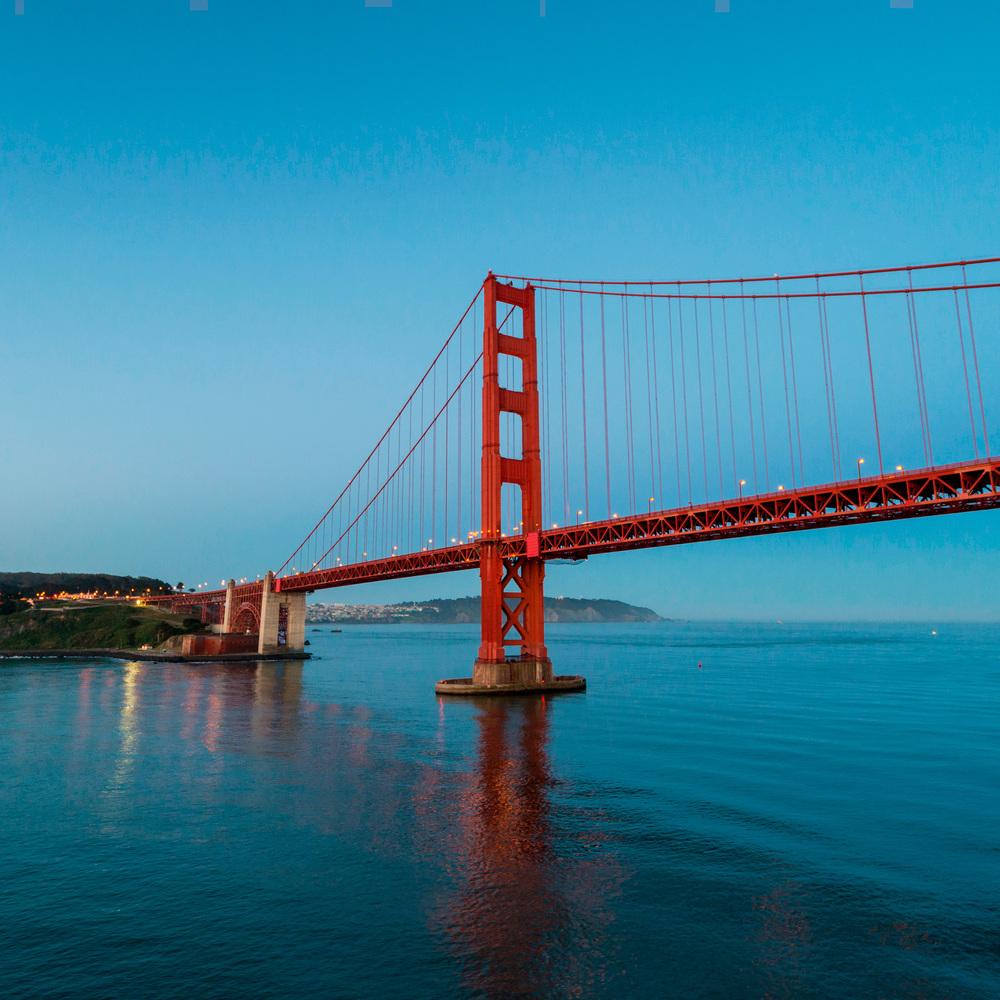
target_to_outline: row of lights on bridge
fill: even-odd
[[[469,531],[466,536],[470,542],[479,537],[479,532],[473,531]],[[859,458],[857,462],[859,482],[861,478],[861,466],[865,463],[865,458]],[[739,482],[739,491],[740,499],[742,499],[742,488],[748,484],[746,480],[741,479]],[[655,497],[650,496],[648,502],[648,512],[652,514],[652,506],[655,501]],[[429,537],[427,545],[421,549],[425,551],[433,545],[433,539]],[[577,527],[580,523],[580,518],[584,512],[581,508],[577,512]],[[903,465],[896,465],[896,472],[904,471]],[[781,492],[785,491],[784,485],[779,484],[776,489]],[[319,562],[314,562],[311,568],[314,569],[319,565]],[[611,519],[616,519],[620,516],[614,512]],[[560,526],[556,523],[553,523],[551,528],[556,529]],[[397,546],[393,546],[392,549],[394,555],[397,551]],[[458,539],[452,538],[451,543],[456,544]],[[523,521],[520,521],[518,526],[523,529]],[[340,557],[335,557],[337,563],[341,562]],[[294,573],[298,572],[294,566],[291,571]],[[367,552],[363,552],[363,558],[367,558]],[[508,537],[505,533],[501,533],[502,538]]]

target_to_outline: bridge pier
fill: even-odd
[[[228,633],[232,631],[231,627],[234,609],[234,601],[235,579],[230,579],[226,588],[226,593],[223,620],[221,630],[222,633]]]
[[[261,602],[258,654],[265,655],[285,651],[304,651],[306,599],[306,593],[285,593],[275,592],[273,586],[274,574],[269,570],[265,576]]]

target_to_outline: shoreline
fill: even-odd
[[[47,659],[116,659],[130,661],[141,661],[185,663],[275,661],[290,660],[309,660],[312,653],[301,651],[290,651],[285,653],[257,654],[237,653],[210,655],[184,655],[179,653],[150,650],[105,649],[0,650],[0,660]]]

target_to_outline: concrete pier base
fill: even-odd
[[[472,682],[479,685],[488,686],[552,682],[553,672],[551,659],[522,659],[518,658],[497,663],[477,659],[474,664]]]
[[[258,652],[263,655],[287,651],[304,650],[306,599],[305,593],[275,593],[273,589],[273,574],[269,571],[265,577],[261,603],[261,611]]]
[[[440,695],[479,695],[559,692],[585,690],[586,680],[580,675],[554,675],[551,660],[516,659],[497,663],[476,660],[472,677],[441,680],[435,686],[435,692]]]

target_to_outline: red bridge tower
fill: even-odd
[[[552,665],[545,646],[543,594],[544,564],[539,552],[542,510],[542,493],[534,287],[529,285],[522,289],[498,282],[491,272],[484,285],[482,496],[482,515],[480,553],[482,639],[473,674],[474,685],[543,684],[553,681]],[[517,486],[521,492],[521,514],[524,545],[512,546],[502,534],[502,497],[505,484]],[[500,454],[501,413],[510,413],[520,417],[522,450],[520,457]],[[522,379],[520,390],[499,386],[499,355],[510,355],[521,361]],[[522,321],[520,338],[499,331],[497,324],[497,303],[521,309]],[[507,646],[517,648],[515,655],[507,657]]]

